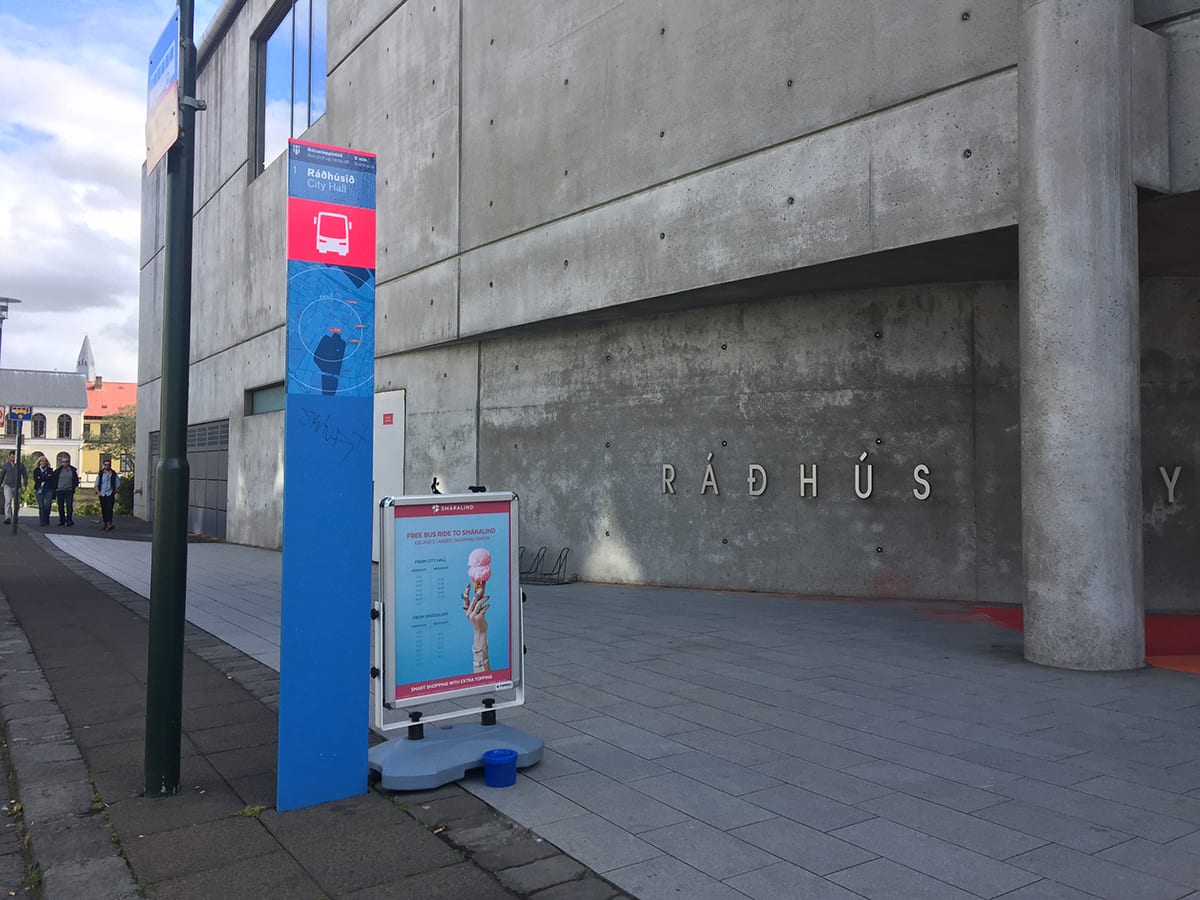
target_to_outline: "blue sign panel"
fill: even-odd
[[[147,105],[148,111],[152,110],[162,98],[166,94],[177,84],[179,76],[180,13],[177,7],[152,50],[149,61]]]
[[[157,41],[149,58],[146,133],[146,171],[150,172],[178,140],[180,131],[178,90],[179,68],[180,14],[177,6],[175,12]]]
[[[366,792],[369,713],[373,510],[372,443],[374,389],[375,269],[374,155],[293,141],[289,144],[287,365],[285,424],[280,698],[276,806],[281,812]]]

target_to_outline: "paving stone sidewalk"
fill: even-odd
[[[453,784],[431,792],[385,795],[373,790],[362,796],[281,814],[273,810],[278,675],[189,624],[185,650],[181,794],[167,799],[142,798],[147,601],[54,549],[39,534],[0,535],[0,714],[23,817],[41,881],[29,895],[55,900],[125,900],[139,896],[201,900],[410,897],[485,900],[519,897],[540,900],[608,900],[627,896],[568,856]],[[28,873],[14,826],[0,838],[0,885],[21,894]]]
[[[519,774],[515,786],[496,790],[471,777],[460,782],[467,791],[600,875],[551,885],[544,897],[601,898],[615,887],[643,900],[734,900],[740,898],[1067,900],[1200,900],[1200,683],[1195,675],[1158,669],[1119,673],[1070,672],[1033,666],[1021,656],[1021,637],[960,603],[928,601],[873,602],[744,593],[578,583],[528,589],[526,706],[506,713],[505,722],[546,740],[545,759]],[[264,610],[263,597],[278,598],[279,554],[231,545],[190,546],[189,614],[206,628],[221,623],[221,641],[189,627],[188,648],[269,708],[275,703],[276,675],[229,645],[254,653],[277,625],[278,603]],[[137,613],[146,606],[65,552],[144,589],[149,548],[135,540],[96,539],[50,531],[55,560]],[[477,848],[496,820],[454,788],[416,801],[404,794],[409,817],[440,827],[455,847]],[[545,884],[581,873],[572,860],[551,856],[505,867],[480,850],[468,856],[510,891],[538,895],[526,877]],[[221,753],[250,756],[255,748],[208,747],[215,724],[188,720],[194,751],[233,791],[246,790]],[[82,613],[60,603],[55,621],[73,626]],[[7,589],[6,543],[0,535],[0,588]],[[407,895],[403,879],[376,888],[384,895]],[[40,657],[42,638],[16,603]],[[140,789],[140,740],[129,778]],[[50,681],[63,677],[51,659]],[[77,736],[76,712],[66,711]]]

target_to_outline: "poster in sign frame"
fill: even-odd
[[[380,506],[380,587],[375,624],[375,659],[382,661],[374,690],[373,725],[380,733],[410,725],[402,711],[423,710],[438,702],[487,695],[497,701],[488,708],[498,710],[523,704],[523,626],[519,578],[518,497],[510,492],[385,497]],[[485,710],[483,706],[422,715],[422,722],[465,717]]]

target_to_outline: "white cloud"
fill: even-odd
[[[136,381],[141,169],[144,156],[148,54],[175,7],[169,0],[81,0],[53,3],[0,1],[0,212],[0,295],[20,299],[3,325],[2,364],[6,367],[72,370],[85,333],[90,337],[99,374],[112,381]],[[211,18],[220,0],[197,2],[197,35]]]

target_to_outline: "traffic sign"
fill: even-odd
[[[146,135],[146,173],[151,171],[179,138],[181,130],[179,111],[179,69],[180,13],[178,6],[156,43],[149,60]]]
[[[23,405],[14,405],[9,407],[8,416],[9,420],[22,421],[26,421],[32,418],[33,411],[31,406]]]

